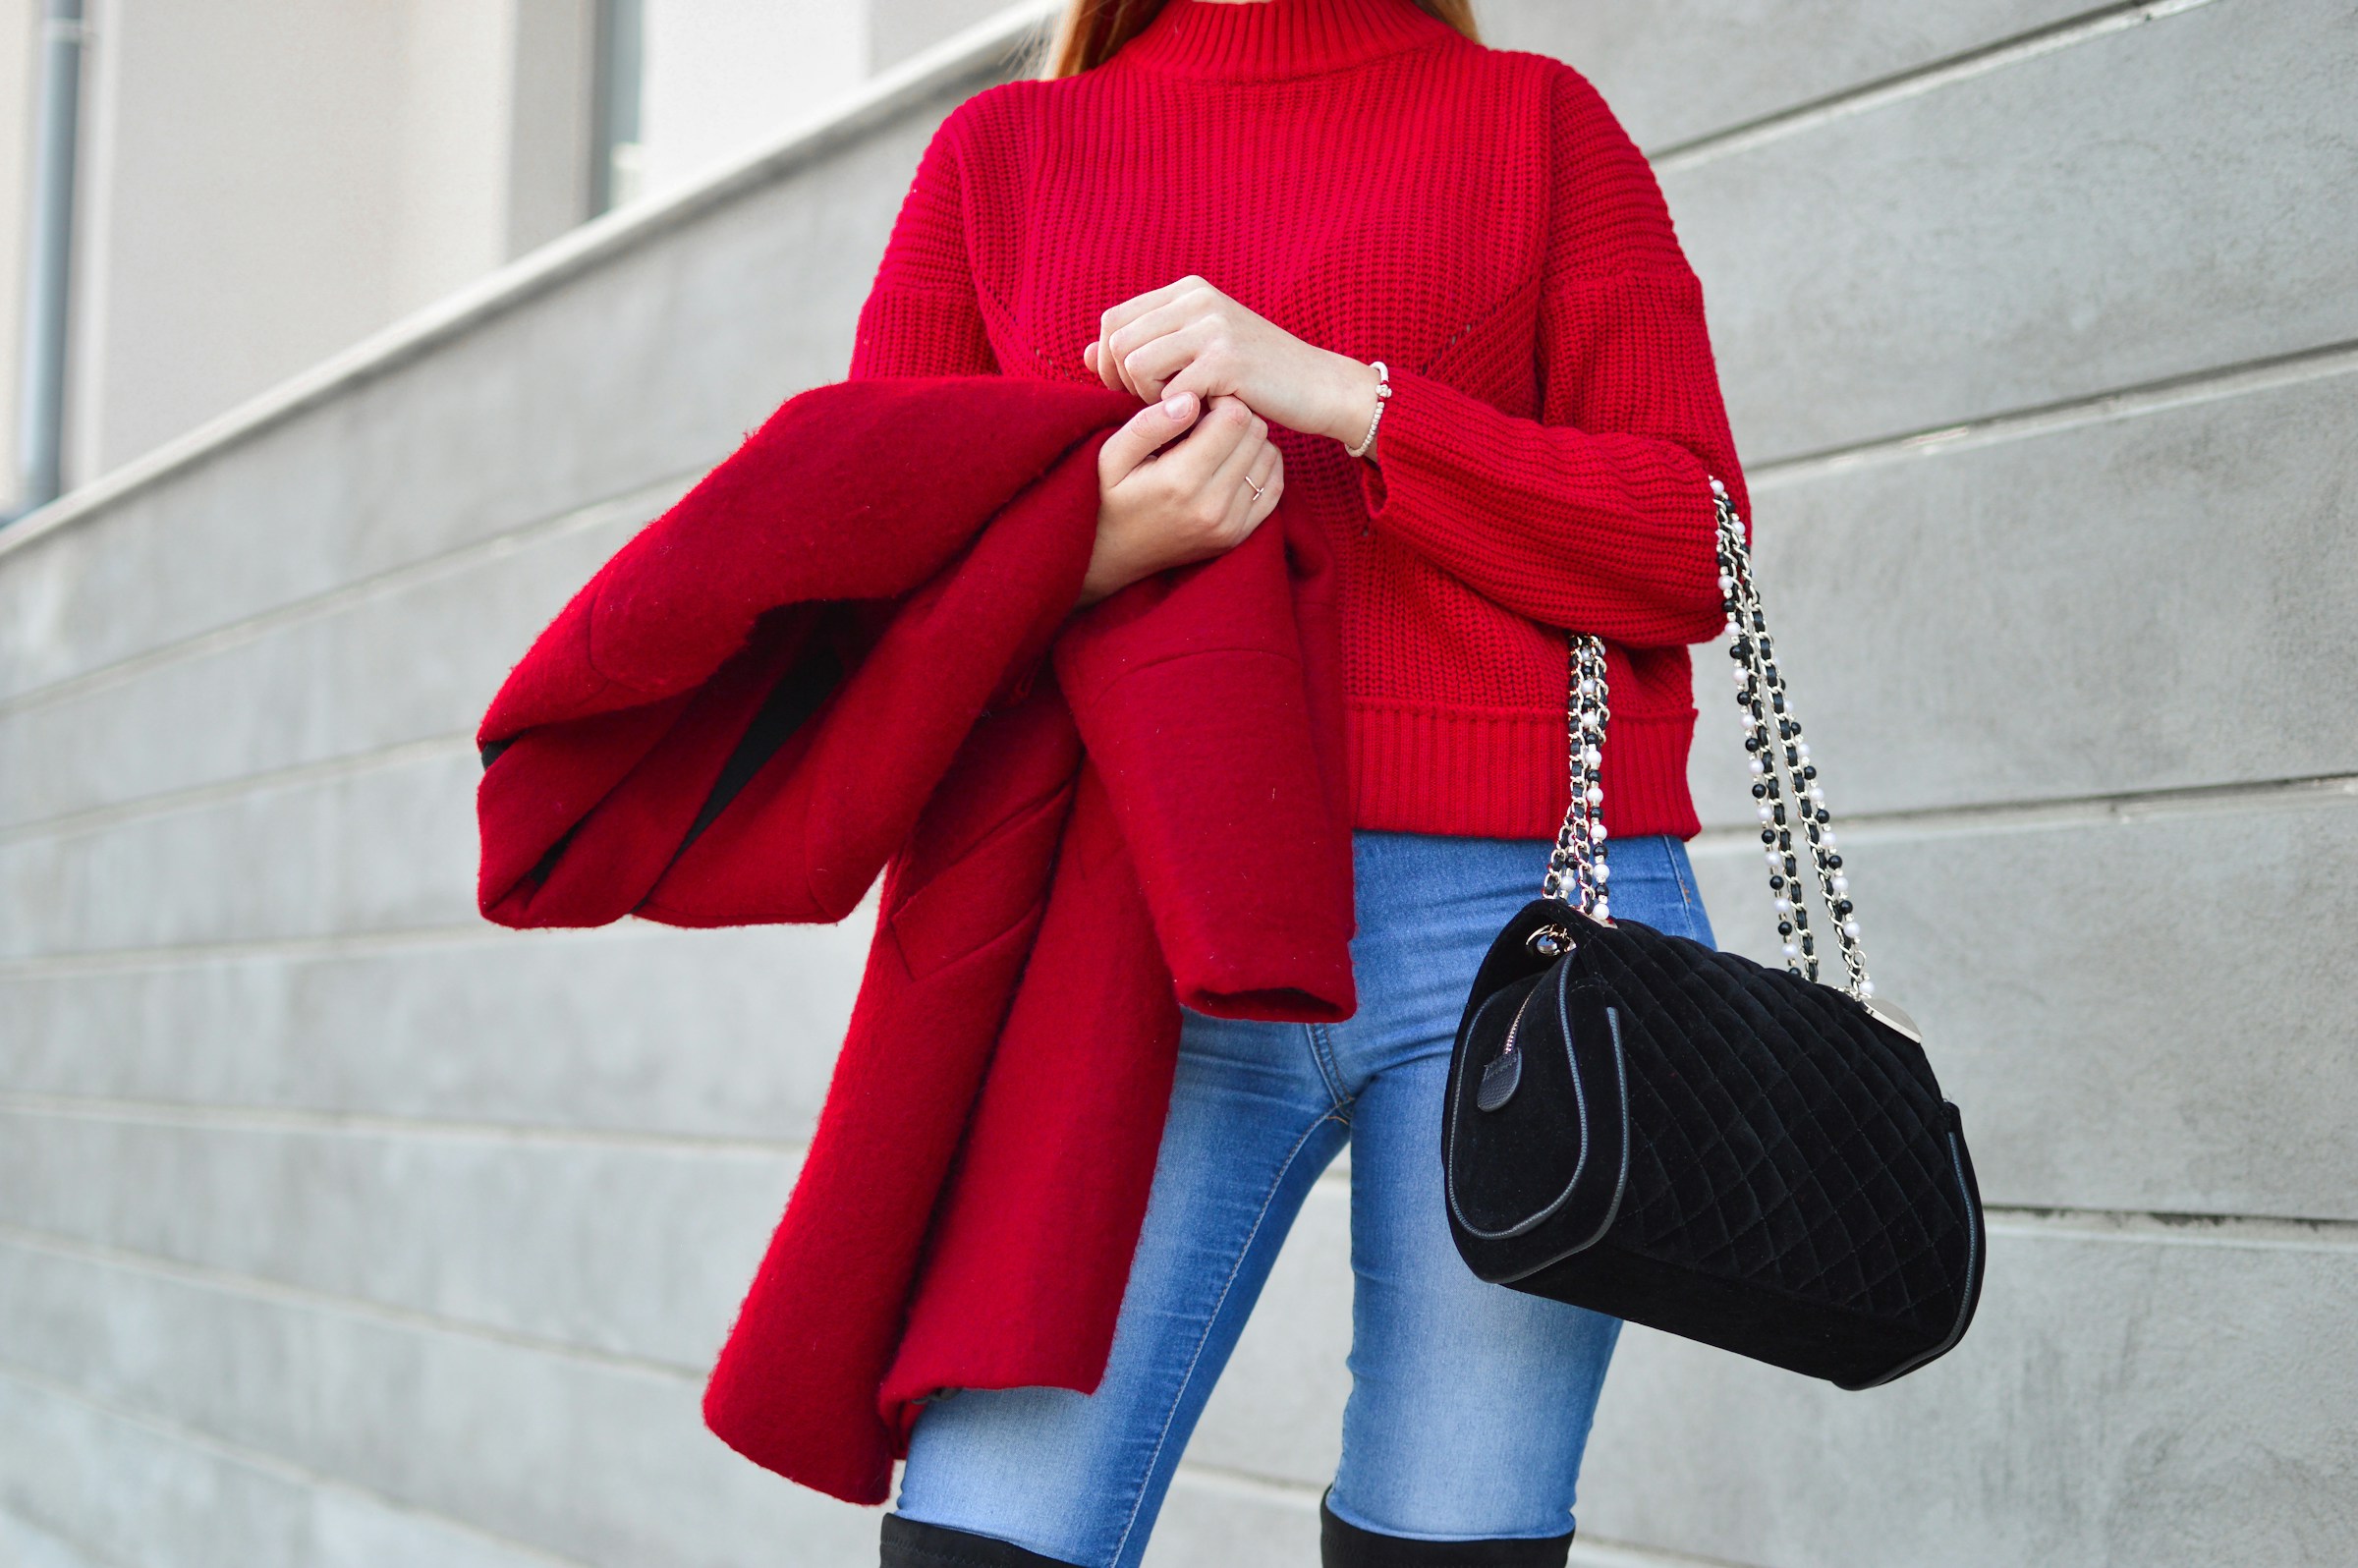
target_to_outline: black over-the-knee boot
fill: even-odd
[[[1321,1562],[1324,1568],[1565,1568],[1573,1532],[1556,1537],[1442,1541],[1423,1540],[1384,1535],[1350,1524],[1334,1514],[1321,1496]]]
[[[1071,1565],[1000,1540],[886,1513],[882,1520],[880,1538],[881,1568],[1075,1568]]]

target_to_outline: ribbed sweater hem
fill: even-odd
[[[1474,709],[1352,699],[1346,708],[1354,826],[1367,829],[1510,838],[1554,838],[1569,799],[1567,730],[1561,709]],[[1687,840],[1701,831],[1686,777],[1696,712],[1612,716],[1600,770],[1607,831],[1619,837],[1663,833]]]

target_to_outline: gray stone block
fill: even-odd
[[[1486,42],[1554,55],[1591,77],[1640,146],[1656,149],[1913,72],[2064,21],[2089,9],[2084,0],[1974,0],[1965,4],[1909,7],[1877,0],[1820,0],[1807,7],[1765,5],[1759,0],[1680,0],[1632,7],[1612,0],[1486,0],[1478,9]]]
[[[683,930],[634,921],[593,931],[515,933],[486,924],[440,939],[330,951],[262,951],[186,961],[0,971],[0,1080],[12,1093],[777,1141],[808,1137],[848,1017],[873,918],[872,900],[837,926]]]
[[[875,1516],[791,1486],[731,1453],[702,1427],[697,1381],[465,1333],[422,1329],[414,1324],[0,1241],[0,1319],[11,1324],[0,1367],[71,1386],[105,1404],[336,1480],[357,1482],[390,1502],[599,1568],[750,1568],[776,1562],[856,1563],[874,1550]]]
[[[2358,924],[2358,792],[2346,790],[2107,813],[1858,830],[1840,839],[1876,984],[1919,1019],[1943,1087],[1963,1109],[1984,1193],[1993,1204],[2358,1219],[2350,1172],[2358,1163],[2358,1083],[2345,1064],[2358,1017],[2347,986],[2350,933]],[[1700,845],[1695,859],[1707,908],[1721,943],[1768,960],[1775,937],[1757,842]]]
[[[332,595],[318,613],[285,621],[270,616],[88,688],[0,710],[0,753],[39,761],[0,772],[0,829],[119,805],[420,742],[471,738],[499,684],[563,603],[668,498],[668,489],[538,526],[517,537]]]
[[[1759,576],[1779,663],[1820,761],[1834,813],[1876,813],[2358,773],[2358,708],[2349,696],[2348,628],[2358,624],[2358,563],[2350,550],[2349,458],[2358,452],[2358,363],[2323,373],[2055,427],[1768,478],[1755,490]],[[1697,652],[1698,740],[1689,774],[1709,825],[1753,823],[1724,640]]]
[[[471,747],[463,744],[351,771],[269,787],[53,836],[0,844],[0,959],[465,926],[480,920],[474,907],[477,847],[472,793],[481,768]]]
[[[0,1110],[0,1226],[563,1345],[652,1361],[699,1378],[708,1368],[782,1211],[799,1162],[791,1148],[632,1145],[615,1139],[369,1125]]]
[[[2358,257],[2343,210],[2322,195],[2339,187],[2358,129],[2358,105],[2343,88],[2358,48],[2340,0],[2285,0],[2263,15],[2244,5],[2205,4],[1778,135],[1665,163],[1662,182],[1691,260],[1704,283],[1739,449],[1756,465],[2358,338]]]
[[[514,1545],[412,1508],[391,1506],[359,1487],[316,1484],[279,1459],[245,1459],[215,1443],[183,1441],[149,1423],[129,1420],[53,1389],[0,1372],[0,1496],[9,1512],[0,1512],[0,1560],[16,1568],[385,1568],[413,1564],[446,1568],[550,1568],[551,1554]]]

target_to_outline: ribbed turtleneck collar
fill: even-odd
[[[1409,0],[1169,0],[1162,10],[1119,51],[1119,58],[1174,74],[1236,79],[1292,77],[1336,70],[1459,33]]]

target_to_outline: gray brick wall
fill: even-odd
[[[1604,1565],[2343,1564],[2358,1521],[2358,1188],[2348,959],[2358,913],[2358,706],[2350,698],[2358,280],[2346,196],[2357,138],[2358,13],[2344,0],[2181,0],[2161,4],[1491,0],[1493,40],[1557,53],[1590,73],[1651,150],[1706,290],[1759,515],[1763,578],[1852,859],[1880,981],[1918,1014],[1973,1131],[1993,1221],[1990,1293],[1968,1344],[1894,1389],[1850,1396],[1633,1329],[1609,1384],[1584,1482],[1584,1562]],[[853,983],[863,929],[514,935],[474,919],[471,726],[507,664],[587,572],[791,391],[841,374],[857,306],[930,125],[994,68],[983,61],[616,236],[557,251],[215,441],[109,482],[0,547],[0,1563],[283,1568],[847,1565],[872,1559],[873,1516],[801,1494],[721,1450],[696,1419],[701,1376],[791,1181]],[[1312,1562],[1315,1497],[1333,1461],[1348,1291],[1343,1190],[1329,1180],[1313,1199],[1189,1455],[1153,1561]],[[1722,937],[1757,944],[1767,923],[1733,786],[1734,725],[1706,659],[1697,856]]]

